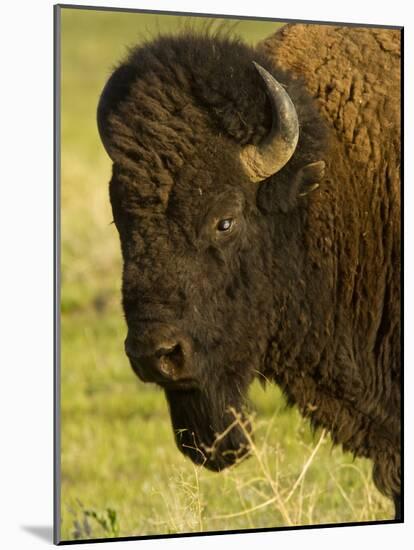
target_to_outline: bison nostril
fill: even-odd
[[[168,348],[167,347],[159,348],[156,353],[156,356],[160,358],[162,357],[166,358],[172,362],[179,366],[184,362],[184,357],[182,349],[180,343]]]
[[[170,347],[165,346],[158,348],[155,355],[158,359],[161,371],[165,374],[169,376],[173,376],[176,372],[181,370],[184,366],[184,356],[182,348],[180,344],[176,344]]]
[[[185,335],[177,335],[167,326],[161,325],[159,326],[152,326],[139,332],[136,329],[134,334],[128,333],[125,343],[125,350],[130,360],[132,368],[139,378],[146,382],[154,382],[161,385],[178,383],[187,384],[193,377],[191,358],[192,357],[191,342]]]
[[[156,357],[161,358],[159,357],[166,356],[167,356],[173,353],[176,348],[179,347],[179,344],[174,344],[170,346],[163,346],[158,348],[155,353]]]

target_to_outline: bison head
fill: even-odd
[[[217,471],[227,466],[248,452],[248,426],[244,418],[246,392],[254,377],[263,373],[267,349],[287,297],[283,290],[289,270],[289,254],[295,254],[294,234],[297,223],[288,216],[302,183],[314,183],[324,167],[314,162],[299,170],[300,160],[288,162],[296,150],[299,134],[297,112],[287,92],[264,67],[270,63],[252,49],[227,39],[189,36],[177,38],[163,38],[133,51],[127,61],[117,68],[103,90],[98,109],[98,125],[103,143],[113,161],[110,195],[115,223],[119,233],[123,257],[123,305],[128,331],[124,349],[136,374],[142,381],[156,383],[165,390],[178,447],[195,462]],[[309,124],[309,113],[300,124]],[[276,210],[268,206],[276,200]]]

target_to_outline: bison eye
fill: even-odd
[[[232,218],[225,218],[227,219],[223,219],[218,222],[216,227],[218,231],[222,232],[226,232],[230,230],[232,228],[234,221]]]

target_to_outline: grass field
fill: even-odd
[[[101,12],[66,9],[62,12],[62,78],[61,267],[61,463],[62,471],[61,502],[61,539],[91,538],[199,531],[242,529],[323,523],[389,519],[393,513],[391,504],[379,495],[371,481],[370,463],[333,449],[328,435],[313,433],[295,410],[287,409],[279,390],[273,386],[264,391],[258,384],[252,388],[256,431],[253,457],[236,467],[217,475],[195,467],[176,450],[163,393],[157,388],[139,383],[129,366],[123,351],[125,327],[120,306],[120,278],[121,268],[118,238],[112,220],[108,197],[110,162],[100,144],[96,128],[95,115],[99,94],[113,66],[126,52],[126,47],[159,32],[180,28],[183,24],[181,18],[149,15]],[[231,28],[252,44],[277,30],[276,23],[243,21]],[[205,24],[204,20],[197,19],[196,25]]]

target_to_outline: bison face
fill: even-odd
[[[103,144],[114,163],[110,191],[114,220],[120,235],[124,263],[123,276],[123,305],[128,328],[125,349],[135,373],[142,381],[156,383],[165,390],[178,447],[194,461],[214,470],[229,466],[248,452],[249,428],[245,419],[245,398],[248,386],[256,374],[261,373],[268,344],[277,329],[274,317],[286,311],[289,298],[286,293],[294,272],[289,266],[295,222],[287,230],[284,219],[302,182],[312,183],[314,168],[290,178],[300,167],[293,157],[299,138],[299,124],[296,110],[285,88],[255,60],[269,66],[267,59],[235,40],[191,36],[161,39],[132,52],[130,58],[113,73],[102,93],[98,109],[98,125]],[[275,196],[279,204],[280,220],[262,206],[272,201]],[[311,159],[314,140],[307,139],[306,163]],[[303,129],[314,125],[313,110],[310,117],[301,121]],[[280,192],[257,193],[268,184]],[[273,180],[281,174],[280,185]]]
[[[165,389],[178,447],[195,462],[214,470],[219,470],[230,465],[248,451],[248,427],[244,415],[246,391],[255,374],[261,372],[273,307],[271,285],[272,246],[269,226],[265,217],[256,206],[255,192],[234,163],[225,143],[216,143],[213,138],[200,155],[210,155],[204,169],[187,165],[179,174],[166,202],[149,192],[149,184],[136,182],[131,175],[116,167],[111,184],[111,198],[115,223],[119,231],[124,260],[123,281],[123,305],[128,328],[125,349],[134,371],[142,381],[155,383]]]

